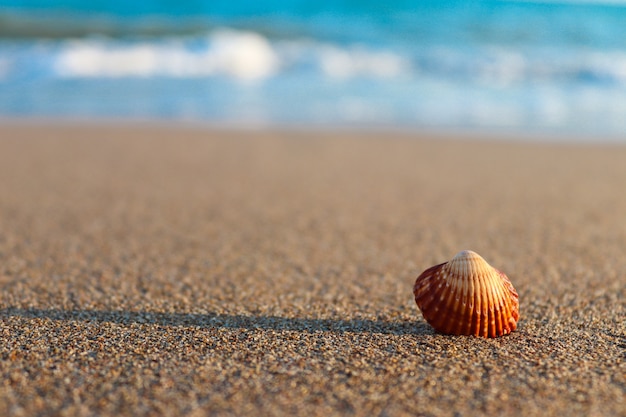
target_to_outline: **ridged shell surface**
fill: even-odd
[[[416,280],[413,291],[415,300],[425,319],[436,331],[446,334],[461,335],[471,335],[483,337],[496,337],[508,334],[516,329],[519,313],[518,295],[507,276],[490,265],[479,255],[473,251],[465,250],[457,254],[451,261],[434,266],[424,271]]]

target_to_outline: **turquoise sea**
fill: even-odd
[[[520,1],[492,0],[450,1],[301,1],[270,0],[262,1],[160,1],[0,0],[0,118],[27,117],[78,119],[179,120],[238,126],[271,126],[292,125],[438,129],[472,129],[626,137],[626,1]]]

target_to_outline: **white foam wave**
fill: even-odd
[[[175,38],[156,41],[136,42],[100,39],[90,39],[61,42],[53,61],[53,73],[64,78],[89,78],[156,77],[191,78],[225,76],[245,82],[258,81],[287,74],[306,77],[313,73],[315,77],[342,80],[357,78],[387,79],[394,78],[416,79],[425,78],[447,82],[476,82],[500,88],[506,88],[530,82],[612,82],[626,87],[626,55],[623,51],[553,50],[509,50],[499,47],[484,46],[475,50],[463,50],[447,47],[434,47],[400,53],[390,49],[380,50],[357,45],[341,45],[301,39],[271,41],[258,33],[224,29],[213,32],[203,38]],[[7,72],[8,64],[4,65],[0,59],[0,77]]]
[[[157,76],[187,78],[195,77],[228,76],[241,80],[261,80],[274,76],[281,71],[288,71],[304,62],[312,62],[313,67],[324,76],[341,79],[360,77],[388,78],[411,72],[411,65],[406,58],[392,52],[371,50],[357,46],[339,47],[335,45],[305,40],[280,41],[272,42],[257,33],[223,29],[212,32],[205,39],[175,39],[147,42],[127,42],[99,39],[65,41],[57,54],[54,66],[56,74],[65,78],[90,78],[150,77]]]
[[[226,75],[243,80],[254,80],[263,79],[273,75],[278,69],[278,59],[271,45],[264,37],[252,32],[239,32],[228,30],[221,30],[213,33],[206,44],[196,49],[179,40],[160,43],[125,43],[97,40],[85,40],[68,42],[58,56],[55,65],[58,74],[63,77],[131,77],[154,76],[179,77],[202,77],[220,75]]]

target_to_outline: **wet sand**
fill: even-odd
[[[401,416],[513,415],[526,416],[626,416],[626,146],[545,144],[393,133],[307,132],[239,132],[165,126],[26,124],[4,122],[0,128],[0,416],[303,415]],[[463,249],[472,249],[509,276],[520,296],[521,317],[516,332],[498,339],[438,335],[426,324],[413,301],[412,286],[417,275],[429,266],[448,260]]]

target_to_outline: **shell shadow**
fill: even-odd
[[[235,315],[211,313],[200,314],[190,313],[167,313],[143,311],[123,311],[89,310],[37,309],[5,308],[0,310],[0,320],[4,317],[19,317],[31,319],[42,318],[53,320],[94,322],[122,324],[146,324],[179,327],[222,328],[237,329],[287,331],[295,331],[313,333],[317,332],[390,334],[399,335],[431,335],[434,331],[424,322],[389,322],[380,320],[358,319],[345,320],[305,318],[288,318],[275,316],[257,315]]]

